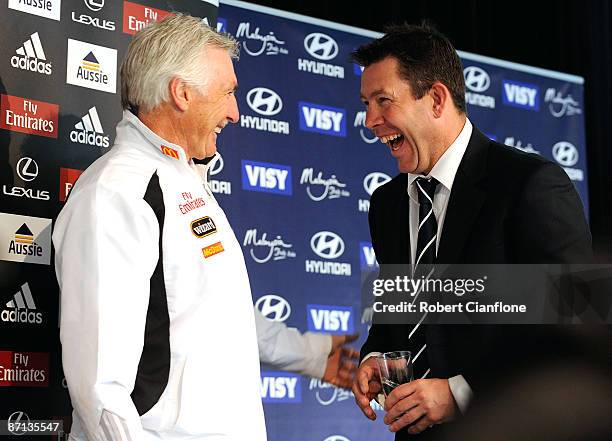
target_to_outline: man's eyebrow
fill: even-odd
[[[386,93],[384,89],[383,88],[379,88],[370,93],[370,96],[375,96],[384,93]],[[362,94],[360,94],[360,97],[362,101],[367,99],[367,97]]]

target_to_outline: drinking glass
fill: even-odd
[[[375,357],[378,365],[381,383],[385,397],[389,395],[393,389],[402,384],[408,383],[413,380],[413,367],[410,351],[393,351],[380,354]]]

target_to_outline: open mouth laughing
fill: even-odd
[[[379,137],[380,141],[385,144],[387,144],[392,151],[398,151],[401,146],[403,142],[404,138],[404,136],[399,133],[395,133],[393,134]]]

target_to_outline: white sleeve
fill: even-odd
[[[258,309],[254,307],[260,358],[262,362],[269,364],[279,369],[298,373],[320,379],[324,374],[332,344],[331,335],[307,332],[302,334],[295,328],[291,328],[282,323],[267,320]]]
[[[143,199],[129,199],[117,193],[98,188],[93,193],[86,191],[73,195],[58,218],[53,237],[56,252],[55,262],[61,295],[61,310],[60,331],[63,367],[73,406],[83,423],[89,440],[142,440],[144,436],[139,414],[130,396],[134,386],[139,362],[144,344],[144,334],[149,297],[150,279],[158,258],[159,227],[153,211]]]
[[[450,389],[454,399],[462,414],[465,414],[468,408],[473,397],[473,392],[471,388],[468,383],[462,375],[458,375],[448,379]]]

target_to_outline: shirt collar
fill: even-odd
[[[460,163],[464,155],[472,133],[473,127],[469,119],[467,119],[461,132],[449,147],[438,160],[428,175],[424,176],[426,179],[433,177],[450,192]],[[416,203],[418,199],[416,191],[411,191],[415,187],[411,184],[418,178],[424,175],[414,174],[408,173],[408,194]]]
[[[123,122],[132,126],[162,154],[166,156],[169,160],[180,161],[192,164],[192,160],[188,159],[183,148],[176,144],[170,142],[161,137],[154,132],[139,119],[138,117],[128,110],[123,110]]]
[[[219,152],[215,152],[214,156],[207,158],[208,160],[204,162],[193,162],[193,167],[196,171],[202,178],[202,179],[207,181],[209,176],[209,172],[213,169],[217,162],[222,160],[221,156]]]

